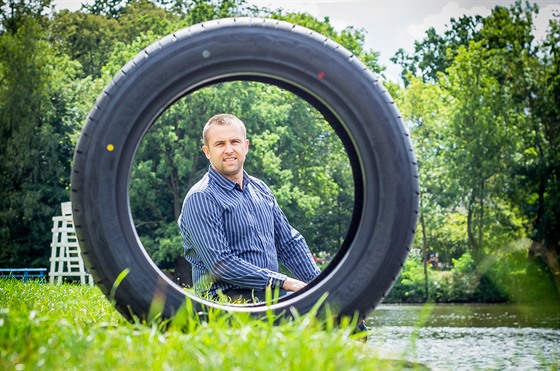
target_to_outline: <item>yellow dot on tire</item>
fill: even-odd
[[[115,148],[113,144],[108,144],[106,147],[106,149],[110,152],[112,152]]]

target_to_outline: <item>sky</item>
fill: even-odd
[[[477,14],[485,17],[489,15],[492,8],[498,5],[508,7],[513,4],[515,0],[471,0],[467,1],[429,0],[313,0],[305,1],[285,0],[281,1],[261,0],[247,0],[247,4],[274,9],[281,8],[287,11],[306,12],[321,20],[325,17],[329,18],[331,24],[339,31],[348,26],[353,26],[365,32],[365,48],[380,53],[379,62],[387,68],[385,72],[386,77],[398,82],[400,72],[400,68],[389,60],[400,48],[411,53],[414,49],[414,41],[423,39],[424,33],[428,28],[433,27],[440,33],[444,31],[446,26],[450,24],[450,19],[466,15],[472,16]],[[545,35],[549,19],[553,18],[560,19],[560,0],[532,0],[531,3],[537,3],[540,9],[539,14],[535,21],[535,34],[537,41]],[[67,8],[73,10],[80,9],[81,0],[56,0],[56,9]]]

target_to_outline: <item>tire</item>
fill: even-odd
[[[244,311],[260,314],[270,309],[278,313],[291,313],[290,307],[301,314],[309,312],[324,294],[329,293],[321,308],[327,306],[340,316],[365,315],[378,305],[395,282],[410,248],[416,224],[418,197],[417,169],[409,136],[392,99],[375,76],[347,50],[329,39],[306,28],[271,19],[239,18],[212,21],[183,29],[151,45],[124,66],[102,93],[88,117],[75,151],[71,182],[71,197],[76,230],[85,262],[96,283],[127,319],[148,319],[157,311],[162,318],[171,318],[189,297],[197,308],[220,307],[230,311]],[[236,306],[207,302],[179,288],[156,267],[142,246],[133,224],[128,196],[131,168],[135,154],[146,132],[161,113],[180,98],[205,86],[232,80],[249,80],[273,84],[296,94],[307,101],[323,114],[344,144],[352,165],[355,188],[354,211],[347,237],[329,267],[305,289],[270,306],[260,305]]]

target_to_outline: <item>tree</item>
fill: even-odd
[[[119,37],[118,30],[120,27],[116,20],[107,18],[100,15],[89,14],[80,12],[71,12],[67,10],[55,13],[50,25],[50,43],[64,53],[71,57],[70,58],[79,62],[82,67],[82,71],[81,77],[90,76],[94,78],[100,77],[102,67],[107,63],[115,42]]]
[[[407,90],[403,95],[405,116],[412,122],[413,132],[418,138],[417,143],[421,172],[423,214],[420,219],[422,233],[431,227],[433,232],[438,230],[436,223],[428,218],[428,211],[443,210],[451,221],[450,215],[465,216],[464,231],[467,248],[480,268],[488,255],[501,256],[508,253],[508,245],[529,235],[534,241],[528,248],[528,256],[546,262],[560,289],[558,254],[558,126],[558,46],[560,40],[557,21],[551,22],[546,40],[540,45],[535,43],[532,31],[534,15],[538,12],[538,6],[518,1],[509,8],[496,6],[488,18],[476,18],[476,22],[467,22],[442,36],[430,31],[415,56],[405,59],[404,69],[418,74],[425,83],[433,84],[434,88],[423,86],[411,72],[406,76]],[[425,132],[421,129],[439,109],[423,101],[429,97],[430,89],[440,89],[448,112],[442,128],[434,127]],[[426,197],[426,190],[444,182],[447,192],[436,188],[436,198]],[[437,153],[442,160],[425,166],[432,153]],[[448,37],[461,29],[467,26],[459,39]],[[437,134],[443,134],[442,141],[432,141]],[[432,242],[427,238],[424,243],[433,248]],[[415,100],[423,103],[415,108]],[[442,169],[438,174],[434,174],[435,169]],[[531,262],[527,266],[537,266]]]
[[[411,76],[421,76],[424,82],[436,82],[439,78],[439,73],[445,73],[446,69],[450,67],[460,47],[468,45],[470,41],[476,41],[480,39],[479,31],[482,21],[482,16],[471,17],[462,15],[459,19],[451,18],[450,22],[451,26],[441,35],[437,34],[434,28],[429,28],[426,32],[426,37],[421,41],[414,41],[414,52],[410,54],[406,53],[403,49],[399,49],[391,59],[395,63],[401,65],[402,69],[401,76],[406,86]]]
[[[185,21],[187,25],[191,25],[211,20],[235,16],[243,16],[254,15],[253,10],[250,9],[246,10],[244,6],[245,0],[193,0],[181,7],[181,1],[175,1],[175,5],[173,9],[178,12],[184,12]]]
[[[45,30],[41,25],[43,20],[34,15],[21,16],[36,8],[20,12],[16,20],[9,20],[10,27],[0,34],[0,78],[3,82],[0,88],[0,135],[3,144],[0,148],[0,241],[1,248],[0,261],[11,266],[36,266],[45,264],[51,237],[52,216],[60,214],[60,202],[68,200],[70,165],[74,144],[73,139],[80,105],[76,103],[73,88],[79,88],[79,82],[73,83],[78,66],[63,56],[57,57],[48,43]]]
[[[508,178],[510,200],[526,219],[525,230],[533,241],[529,249],[529,256],[544,261],[550,270],[560,293],[560,269],[559,265],[560,237],[559,231],[560,217],[558,211],[558,151],[559,125],[560,117],[558,92],[559,68],[558,46],[560,42],[558,19],[551,21],[545,40],[541,44],[535,43],[532,33],[534,14],[538,13],[538,6],[528,4],[523,7],[520,1],[508,9],[499,7],[493,11],[492,17],[485,19],[481,35],[485,48],[500,51],[502,67],[496,75],[499,81],[508,88],[504,90],[511,108],[509,117],[517,123],[516,128],[518,132],[515,154]]]
[[[457,191],[446,170],[446,162],[445,149],[448,144],[446,140],[448,138],[447,129],[451,114],[449,109],[452,99],[439,84],[423,82],[421,78],[415,77],[409,77],[409,83],[406,89],[399,92],[396,99],[405,121],[410,128],[418,161],[420,193],[419,226],[416,245],[421,245],[419,249],[422,253],[425,296],[429,298],[428,285],[428,275],[429,255],[436,255],[440,258],[449,261],[455,256],[459,256],[465,251],[452,242],[455,234],[450,233],[449,228],[451,223],[446,215],[448,208],[453,205],[457,197]]]
[[[560,200],[560,56],[558,46],[560,42],[560,22],[552,21],[549,26],[549,31],[545,40],[537,49],[524,57],[517,67],[515,83],[517,93],[512,98],[518,106],[519,115],[524,116],[523,135],[520,139],[516,166],[512,168],[511,175],[513,180],[509,194],[511,200],[521,211],[525,219],[525,229],[532,242],[529,253],[531,259],[544,261],[549,268],[560,292]]]
[[[23,25],[28,18],[32,18],[42,26],[43,26],[47,23],[48,19],[45,15],[45,11],[51,7],[52,0],[0,0],[0,17],[1,25],[0,32],[13,34],[17,33],[19,27]]]
[[[133,43],[141,35],[150,33],[159,39],[187,25],[186,22],[182,21],[178,15],[166,10],[147,0],[135,0],[129,2],[127,6],[121,9],[118,21],[119,26],[117,38],[120,42],[127,44]]]
[[[463,196],[462,202],[467,212],[467,234],[469,247],[473,252],[473,257],[480,259],[484,245],[484,234],[487,213],[494,210],[487,205],[499,194],[501,179],[507,168],[509,155],[514,149],[511,132],[517,123],[509,121],[507,100],[503,98],[502,87],[493,75],[492,68],[499,68],[486,51],[476,43],[470,43],[469,50],[461,49],[453,65],[450,69],[446,87],[456,101],[451,126],[453,142],[448,154],[451,177],[457,180],[458,190]]]
[[[118,18],[121,14],[125,5],[130,0],[94,0],[92,4],[82,3],[82,10],[88,13],[95,15],[102,15],[108,18]]]

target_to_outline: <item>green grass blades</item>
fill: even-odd
[[[398,369],[411,366],[403,362],[379,359],[372,348],[348,336],[348,328],[322,323],[311,314],[273,323],[267,317],[255,318],[245,313],[233,313],[217,310],[202,321],[188,303],[178,316],[165,324],[155,322],[151,324],[129,323],[114,309],[98,288],[73,284],[53,285],[13,280],[0,280],[0,370],[79,369],[98,370],[115,369],[190,370],[224,370],[239,369],[262,370],[335,370]]]

